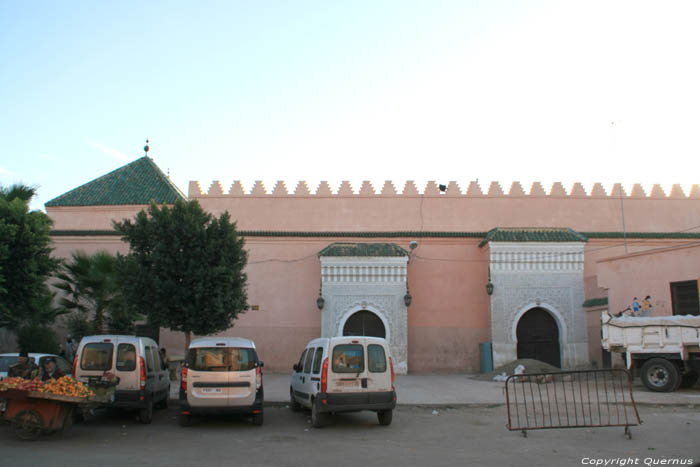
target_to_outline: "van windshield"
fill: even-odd
[[[80,361],[82,370],[93,370],[106,371],[111,369],[112,364],[113,344],[109,343],[89,343],[84,346]]]
[[[132,371],[136,369],[136,351],[134,345],[127,343],[123,343],[118,345],[117,354],[117,358],[116,369],[119,371]]]
[[[332,367],[333,371],[337,373],[358,373],[364,371],[364,361],[363,346],[358,344],[346,344],[344,345],[338,345],[334,347],[332,357],[333,362]]]
[[[255,350],[251,348],[213,347],[203,347],[201,348],[191,348],[188,353],[188,357],[187,362],[190,369],[196,371],[248,371],[256,368],[257,358]]]
[[[376,372],[381,373],[386,372],[387,368],[386,359],[384,349],[381,345],[371,344],[368,347],[368,368],[370,372]]]

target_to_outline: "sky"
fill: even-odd
[[[678,182],[688,195],[692,184],[699,183],[700,125],[700,1],[410,1],[126,1],[113,2],[0,0],[0,186],[22,183],[39,188],[31,207],[41,210],[47,201],[143,156],[144,141],[149,138],[152,158],[187,195],[190,180],[198,180],[205,191],[217,179],[227,192],[234,180],[241,180],[247,192],[261,179],[269,191],[282,179],[290,192],[304,179],[313,193],[321,180],[328,181],[335,192],[342,180],[349,180],[356,191],[368,179],[379,192],[385,180],[392,180],[400,193],[406,181],[413,179],[421,192],[429,180],[446,184],[454,179],[464,191],[476,179],[485,192],[494,180],[507,192],[513,181],[520,181],[527,192],[534,181],[541,181],[547,192],[559,180],[568,191],[578,181],[588,190],[599,181],[609,190],[619,181],[629,193],[634,183],[642,183],[648,194],[656,182],[668,192]]]

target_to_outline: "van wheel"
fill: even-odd
[[[325,414],[322,413],[320,409],[318,400],[314,400],[312,404],[311,411],[311,420],[313,428],[320,428],[324,426],[325,422]]]
[[[153,420],[153,400],[148,400],[146,407],[139,409],[139,419],[142,424],[150,424]]]
[[[663,358],[652,358],[645,362],[641,369],[641,379],[645,386],[650,390],[656,392],[670,392],[676,390],[680,382],[680,372],[677,366],[673,363]]]
[[[161,409],[167,409],[169,404],[169,394],[165,394],[167,395],[158,403],[158,408]]]
[[[178,422],[181,427],[188,427],[192,424],[192,419],[191,415],[187,414],[184,414],[180,413],[178,417]]]
[[[391,424],[393,416],[393,410],[389,409],[387,410],[381,410],[377,411],[378,420],[380,425],[386,426]]]
[[[262,426],[264,420],[263,411],[260,411],[260,412],[253,415],[252,420],[254,425],[257,426]]]
[[[290,389],[290,407],[292,411],[299,411],[301,407],[299,403],[296,400],[293,393],[293,389],[291,387]]]

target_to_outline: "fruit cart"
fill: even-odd
[[[79,413],[107,402],[114,393],[114,388],[109,392],[97,395],[92,391],[88,391],[86,387],[80,395],[56,394],[51,392],[11,388],[0,391],[0,420],[9,423],[13,432],[21,440],[34,440],[42,434],[50,434],[56,432],[64,433],[72,424],[75,412]],[[63,383],[70,384],[74,381],[69,378]]]
[[[90,403],[86,397],[65,396],[31,391],[26,391],[15,389],[10,389],[0,393],[0,397],[6,400],[5,410],[1,413],[0,418],[10,424],[12,430],[17,437],[23,440],[33,440],[43,433],[49,434],[57,431],[64,432],[72,425],[74,408],[76,405]]]

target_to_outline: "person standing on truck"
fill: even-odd
[[[651,297],[647,295],[644,300],[641,306],[641,311],[640,316],[645,317],[649,316],[651,315],[653,311],[653,307],[650,301]]]
[[[39,368],[29,357],[27,351],[23,351],[19,353],[18,362],[9,367],[8,372],[8,377],[20,377],[29,380],[38,376],[39,372]]]
[[[634,297],[632,307],[632,311],[634,316],[638,316],[640,312],[640,305],[637,297]]]

